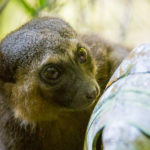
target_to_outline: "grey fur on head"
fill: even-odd
[[[48,18],[44,17],[46,18],[39,18],[32,21],[22,26],[17,32],[13,32],[6,37],[0,44],[0,78],[6,81],[14,82],[15,81],[14,76],[16,71],[18,67],[23,67],[30,64],[34,58],[37,58],[43,56],[41,55],[47,53],[52,50],[63,49],[63,45],[62,43],[66,44],[68,39],[73,38],[77,36],[75,32],[70,25],[65,22],[61,19],[57,18]]]

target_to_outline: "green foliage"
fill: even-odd
[[[59,9],[65,4],[63,3],[58,2],[58,0],[35,0],[31,3],[30,3],[26,0],[20,0],[17,2],[19,2],[30,16],[33,17],[39,16],[42,11],[46,9],[48,10],[46,11],[52,11],[58,7],[59,7]]]
[[[0,0],[0,14],[1,14],[3,10],[7,5],[9,1],[10,0]]]

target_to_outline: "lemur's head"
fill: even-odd
[[[1,60],[0,65],[1,69],[0,74],[0,79],[4,81],[4,84],[12,84],[11,88],[8,90],[10,98],[11,107],[15,115],[15,117],[32,122],[33,121],[47,120],[52,117],[56,116],[63,112],[70,111],[75,111],[83,109],[88,107],[92,105],[99,94],[99,87],[95,78],[96,70],[94,62],[87,47],[81,42],[76,33],[68,24],[61,19],[55,18],[40,18],[35,20],[31,21],[23,26],[21,28],[10,34],[0,43],[0,54]]]

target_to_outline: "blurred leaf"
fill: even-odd
[[[36,15],[36,11],[32,6],[31,8],[30,4],[27,3],[26,0],[19,0],[19,1],[25,9],[31,16],[35,16]]]
[[[62,1],[61,2],[57,0],[47,0],[48,2],[48,8],[47,6],[48,11],[52,11],[52,10],[56,12],[60,11],[60,9],[64,6],[65,6],[66,3]]]
[[[19,0],[19,2],[30,15],[30,16],[34,17],[39,16],[40,12],[41,12],[45,9],[47,8],[48,11],[51,11],[57,8],[59,8],[63,6],[63,3],[58,3],[58,0],[42,0],[34,1],[37,3],[33,3],[35,4],[31,6],[31,4],[25,0]]]
[[[45,6],[47,4],[47,0],[39,0],[40,6]]]
[[[2,12],[7,5],[9,1],[10,0],[0,0],[0,13],[2,13]]]

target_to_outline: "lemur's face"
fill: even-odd
[[[99,87],[96,81],[95,76],[96,70],[95,65],[87,48],[81,44],[75,39],[71,39],[67,46],[66,45],[65,49],[58,50],[58,53],[54,53],[47,56],[43,60],[42,64],[38,73],[39,73],[38,79],[40,83],[39,88],[41,93],[47,102],[53,103],[57,105],[62,108],[69,109],[81,109],[86,107],[92,104],[99,94]]]
[[[16,97],[15,102],[16,103],[14,108],[16,117],[21,117],[25,120],[31,120],[29,121],[40,120],[46,120],[49,118],[56,116],[60,113],[68,111],[77,111],[81,110],[86,109],[94,103],[100,92],[98,84],[95,78],[96,69],[93,60],[90,55],[89,50],[76,39],[69,39],[67,44],[62,49],[58,49],[52,50],[43,55],[39,60],[34,60],[30,66],[27,70],[23,68],[18,71],[17,78],[17,85],[13,90],[17,95],[12,97]]]
[[[74,31],[70,26],[60,19],[55,18],[49,19],[45,18],[45,19],[32,21],[30,22],[19,30],[10,35],[4,41],[2,45],[4,54],[7,50],[7,58],[13,57],[14,59],[8,61],[11,67],[11,71],[14,74],[13,79],[14,83],[11,90],[11,105],[16,118],[19,118],[25,121],[30,122],[45,120],[50,120],[63,114],[70,112],[79,111],[84,110],[90,108],[94,103],[100,92],[98,84],[95,77],[96,73],[96,68],[93,60],[87,47],[82,44],[82,43]],[[13,65],[15,68],[17,63],[18,65],[13,72]],[[13,50],[10,51],[11,47]]]

